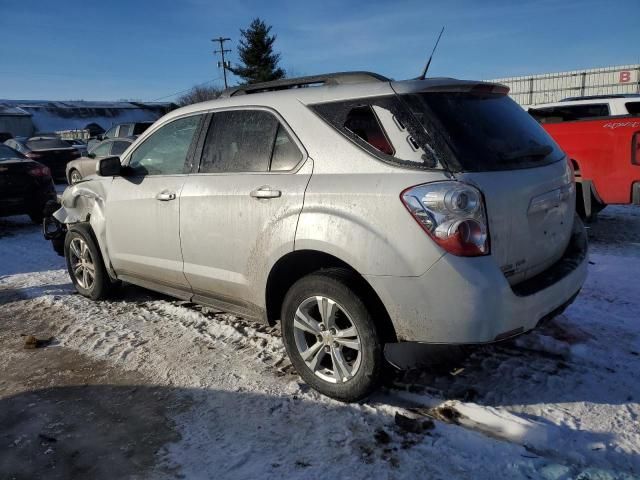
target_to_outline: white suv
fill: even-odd
[[[586,241],[583,226],[574,215],[575,190],[572,173],[561,150],[536,122],[508,97],[502,85],[445,78],[395,82],[374,74],[354,72],[287,80],[230,89],[220,99],[181,108],[156,121],[122,156],[99,160],[96,175],[67,188],[55,217],[67,231],[64,250],[71,278],[79,293],[94,299],[102,298],[120,280],[265,322],[281,321],[283,339],[293,364],[303,379],[322,393],[348,402],[370,394],[381,378],[385,355],[394,365],[407,365],[410,357],[435,344],[473,344],[499,341],[527,332],[571,303],[586,277]]]

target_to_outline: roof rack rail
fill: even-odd
[[[559,101],[564,102],[582,100],[598,100],[602,99],[625,98],[635,98],[640,97],[640,94],[610,94],[606,95],[591,95],[568,97]]]
[[[253,84],[242,85],[225,89],[219,97],[226,98],[238,95],[257,93],[307,87],[315,84],[328,85],[334,85],[360,83],[376,81],[379,82],[388,82],[390,79],[375,73],[363,71],[355,71],[351,72],[340,72],[301,77],[284,79]]]

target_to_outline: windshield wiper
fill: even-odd
[[[553,152],[552,146],[548,145],[542,145],[534,147],[507,152],[503,152],[500,156],[505,160],[513,160],[525,157],[545,157]]]

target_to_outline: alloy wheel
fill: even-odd
[[[323,380],[332,383],[343,383],[354,377],[358,371],[362,360],[360,336],[354,323],[346,310],[336,302],[326,296],[315,296],[304,300],[296,310],[294,322],[294,337],[296,346],[307,367],[317,376]]]
[[[89,248],[86,242],[83,239],[75,237],[70,243],[69,247],[70,263],[73,274],[78,285],[84,289],[89,290],[93,287],[95,280],[95,265]]]

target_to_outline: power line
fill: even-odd
[[[224,42],[232,40],[229,38],[220,37],[210,40],[213,42],[219,42],[220,46],[220,50],[214,50],[213,54],[220,53],[222,61],[218,63],[218,67],[222,66],[223,72],[225,89],[228,88],[227,81],[227,77],[226,72],[229,67],[230,69],[230,62],[225,62],[225,54],[232,51],[228,49],[224,49]]]
[[[194,85],[186,89],[161,97],[149,101],[153,102],[158,101],[163,99],[172,97],[189,91],[196,87],[205,85],[211,83],[215,82],[221,79],[221,77],[217,77],[217,78]]]

